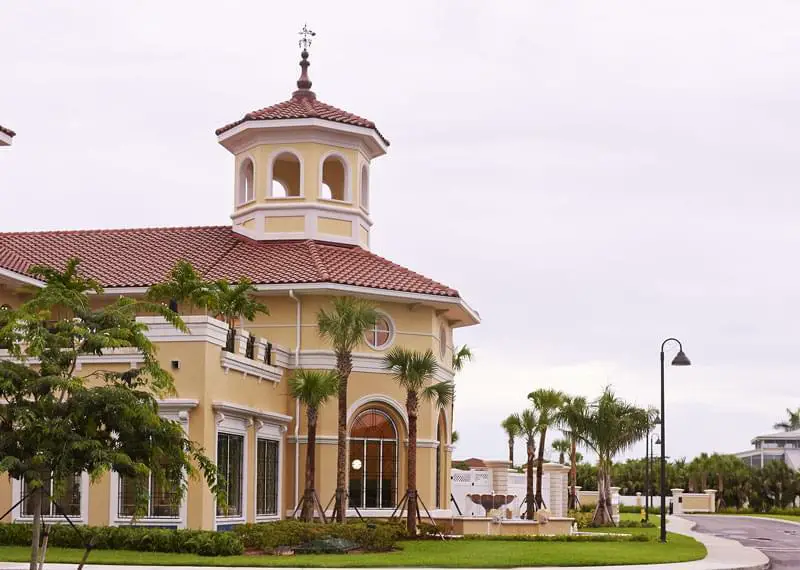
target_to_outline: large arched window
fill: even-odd
[[[387,414],[377,409],[368,409],[358,415],[352,424],[350,436],[349,502],[351,506],[367,509],[395,508],[397,499],[398,437],[395,424]]]
[[[243,204],[251,201],[255,199],[254,188],[254,166],[253,162],[250,158],[246,158],[240,165],[238,187],[238,200],[240,204]]]
[[[283,197],[299,197],[302,193],[302,169],[300,159],[294,154],[288,151],[284,151],[277,155],[272,162],[272,176],[270,193],[270,197],[276,198]]]
[[[332,155],[325,158],[322,167],[322,178],[320,192],[320,197],[324,199],[343,201],[349,201],[348,188],[348,173],[347,166],[343,159],[337,155]]]
[[[360,200],[360,204],[363,209],[369,211],[369,173],[368,166],[364,164],[361,170],[361,179]]]

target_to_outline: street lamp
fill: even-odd
[[[660,354],[661,406],[660,414],[661,422],[661,435],[660,433],[661,447],[660,486],[661,501],[660,512],[661,517],[660,540],[664,544],[667,538],[666,527],[666,459],[665,451],[666,449],[665,440],[665,385],[664,381],[665,371],[665,355],[664,350],[665,346],[668,342],[673,341],[677,343],[679,348],[678,352],[671,362],[672,366],[688,366],[692,364],[683,351],[681,342],[677,339],[669,337],[662,342]]]
[[[645,521],[649,521],[649,510],[652,506],[651,477],[651,469],[653,450],[653,441],[656,436],[648,431],[646,439],[645,470]],[[657,414],[652,426],[660,425],[661,421],[660,417]]]

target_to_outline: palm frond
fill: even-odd
[[[437,407],[441,407],[444,408],[449,406],[453,400],[453,393],[454,395],[453,385],[451,382],[441,381],[426,387],[420,393],[422,399],[428,401],[433,401]]]
[[[288,381],[289,392],[292,397],[298,400],[309,408],[316,410],[329,399],[337,394],[339,381],[338,374],[332,370],[315,370],[297,369],[290,377]]]
[[[333,310],[320,309],[317,316],[318,329],[321,337],[329,341],[337,352],[344,353],[349,353],[360,343],[369,329],[374,326],[378,318],[378,313],[374,305],[367,300],[351,297],[337,297],[332,300]]]
[[[452,369],[456,372],[461,372],[466,362],[473,360],[473,354],[470,348],[467,345],[458,346],[453,352],[452,361]]]
[[[436,358],[430,349],[424,352],[415,351],[398,346],[389,351],[384,358],[384,367],[392,373],[394,377],[403,389],[417,393],[421,392],[436,373],[438,366]]]

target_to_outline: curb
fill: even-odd
[[[765,516],[741,515],[736,515],[719,514],[710,516],[716,516],[730,518],[749,519],[764,520],[781,523],[798,526],[800,526],[800,522],[786,519],[769,517]]]

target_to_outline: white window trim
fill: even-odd
[[[256,420],[256,433],[253,444],[254,464],[255,471],[254,476],[253,511],[256,522],[262,522],[280,520],[283,507],[282,493],[283,489],[283,467],[284,441],[285,425],[274,423],[267,423],[260,420]],[[258,458],[257,453],[258,440],[268,440],[278,442],[277,491],[277,506],[275,514],[258,514],[257,509],[257,471],[258,467],[257,462]]]
[[[267,181],[267,197],[276,200],[305,198],[304,188],[305,184],[304,176],[305,172],[304,163],[301,153],[294,149],[289,147],[285,147],[277,150],[270,154],[269,161]],[[292,155],[298,160],[300,169],[299,188],[299,196],[273,196],[273,175],[274,163],[279,156],[287,153]]]
[[[111,470],[111,477],[109,509],[109,520],[111,526],[131,525],[138,526],[174,526],[179,529],[187,529],[188,493],[184,495],[179,506],[178,517],[140,517],[136,518],[121,516],[119,512],[119,492],[120,478],[117,472]],[[181,423],[185,434],[189,435],[189,410],[197,406],[199,401],[191,399],[169,399],[159,401],[160,416]]]
[[[88,473],[83,472],[81,476],[80,490],[81,494],[80,517],[69,517],[74,524],[84,525],[88,523],[89,478]],[[18,504],[13,510],[11,514],[12,522],[33,522],[33,516],[22,516],[22,504]],[[14,503],[20,500],[22,489],[22,481],[17,479],[12,479],[12,495]],[[54,516],[43,516],[42,521],[48,524],[67,523],[66,519],[60,515]]]
[[[364,341],[367,347],[371,350],[377,352],[382,352],[389,348],[394,342],[397,332],[397,327],[391,315],[381,310],[377,310],[379,317],[384,317],[389,323],[389,336],[386,342],[380,346],[372,346],[368,340],[367,334],[372,330],[365,332]]]
[[[256,162],[251,154],[247,154],[238,161],[236,169],[235,184],[235,202],[237,207],[241,207],[255,202],[257,198],[256,187],[256,182],[257,178],[256,173]],[[242,172],[244,164],[249,160],[253,166],[253,176],[252,187],[253,197],[249,200],[247,200],[242,187]]]
[[[318,193],[317,197],[319,201],[343,204],[353,204],[353,200],[351,184],[352,177],[350,164],[344,155],[337,151],[329,151],[321,156],[319,167],[319,176]],[[342,162],[344,169],[344,199],[340,200],[333,198],[323,198],[323,184],[324,178],[323,173],[325,161],[332,157],[336,158]]]
[[[214,511],[215,515],[214,524],[215,531],[219,525],[243,524],[247,522],[248,488],[248,452],[251,445],[248,426],[250,421],[247,417],[229,415],[218,411],[215,416],[216,426],[214,441],[214,456],[215,464],[218,456],[217,442],[220,434],[243,436],[242,475],[242,494],[241,499],[242,511],[241,515],[231,516],[224,516],[216,514],[216,499],[214,503]]]

